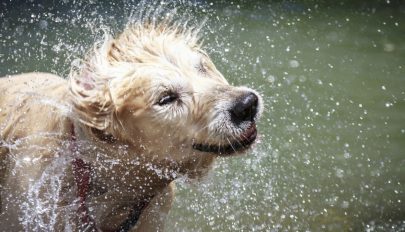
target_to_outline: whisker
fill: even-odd
[[[236,138],[234,134],[232,132],[231,136],[233,137],[234,141],[238,143],[241,147],[245,147],[245,145],[239,140],[241,139]]]
[[[233,150],[235,153],[237,151],[233,146],[229,139],[227,137],[227,140],[230,146]]]

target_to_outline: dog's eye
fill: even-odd
[[[157,104],[161,106],[172,103],[173,102],[178,99],[178,94],[170,92],[168,93],[167,93],[161,97],[157,103]]]

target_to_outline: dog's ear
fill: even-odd
[[[91,127],[101,130],[105,130],[111,125],[113,116],[114,107],[109,90],[108,83],[109,79],[105,77],[101,77],[99,72],[90,65],[85,63],[82,68],[77,72],[72,72],[70,78],[70,86],[69,84],[71,100],[73,107],[74,116],[78,118],[79,121]]]
[[[114,39],[105,31],[104,39],[95,45],[93,51],[83,60],[74,65],[70,74],[70,89],[71,101],[73,106],[73,110],[79,121],[87,125],[100,130],[112,129],[120,123],[113,125],[113,121],[117,112],[126,103],[119,100],[124,98],[119,98],[120,94],[125,95],[125,93],[121,93],[117,90],[116,86],[122,86],[126,77],[133,75],[136,69],[132,63],[128,62],[122,62],[119,58],[119,50]],[[115,99],[113,98],[112,93],[114,93]]]

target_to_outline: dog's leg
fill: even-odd
[[[161,193],[154,197],[141,215],[137,224],[129,231],[134,232],[155,232],[164,230],[164,224],[168,213],[171,207],[174,197],[175,185],[173,182],[170,184]]]

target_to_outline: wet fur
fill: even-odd
[[[96,45],[86,58],[73,68],[68,80],[47,73],[30,73],[0,78],[0,168],[1,204],[0,227],[5,230],[39,229],[38,222],[52,224],[52,230],[61,231],[69,226],[74,231],[81,229],[75,210],[76,189],[70,161],[75,157],[80,157],[92,166],[92,185],[86,204],[93,209],[92,216],[101,230],[115,230],[127,217],[131,207],[146,199],[152,199],[132,231],[163,231],[164,220],[173,200],[173,180],[182,175],[197,179],[206,173],[217,155],[193,150],[192,143],[196,141],[209,144],[227,144],[230,139],[238,138],[247,126],[233,127],[224,112],[233,100],[250,89],[230,86],[198,44],[198,36],[195,30],[162,23],[157,25],[134,24],[126,28],[122,34],[114,39],[107,35],[103,41]],[[24,225],[17,220],[22,214],[35,205],[56,206],[52,223],[48,214],[31,211],[37,215],[30,215],[30,223]],[[180,98],[174,105],[161,107],[156,103],[166,91],[176,91]],[[60,173],[55,199],[43,204],[55,183],[43,173],[55,174]],[[71,151],[72,127],[77,138],[78,154]],[[33,196],[41,201],[28,206],[23,203]]]

